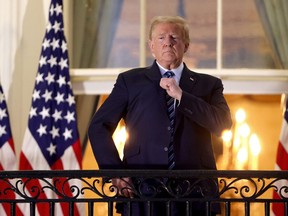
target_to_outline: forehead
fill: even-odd
[[[179,25],[178,25],[174,23],[159,23],[155,25],[153,31],[152,35],[167,34],[175,34],[180,35],[182,34],[182,30]]]

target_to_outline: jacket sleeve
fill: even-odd
[[[127,89],[123,77],[120,73],[117,79],[113,89],[111,93],[99,109],[94,115],[90,123],[88,130],[88,134],[92,149],[97,162],[100,169],[112,168],[113,169],[122,167],[122,162],[119,156],[117,149],[113,140],[112,136],[118,124],[121,119],[125,114],[127,103]]]
[[[223,92],[223,85],[221,79],[216,78],[212,85],[210,83],[210,86],[206,85],[204,90],[202,89],[204,93],[202,94],[196,91],[196,94],[183,91],[182,95],[181,102],[178,107],[178,110],[182,112],[185,116],[189,118],[196,123],[210,131],[218,136],[220,136],[223,130],[228,129],[232,126],[232,122],[231,117],[230,110],[224,97]]]

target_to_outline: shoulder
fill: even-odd
[[[122,72],[119,74],[120,76],[129,77],[134,76],[138,76],[142,74],[146,74],[145,73],[148,69],[148,67],[141,67],[137,68],[133,68],[126,71]]]
[[[144,82],[149,81],[159,81],[161,77],[161,74],[158,67],[155,62],[155,64],[152,65],[147,67],[140,67],[131,69],[126,71],[119,74],[119,77],[123,79],[124,80],[131,82],[138,81]]]
[[[221,78],[217,77],[213,75],[211,75],[207,73],[201,73],[194,71],[189,70],[190,76],[194,77],[197,81],[201,81],[207,83],[222,83],[222,82]]]
[[[145,67],[141,68],[136,68],[130,69],[126,71],[120,73],[118,76],[117,80],[121,82],[132,84],[133,83],[139,82],[139,81],[144,79],[145,75],[147,72],[147,68],[143,68]]]
[[[119,74],[120,76],[127,77],[135,77],[143,75],[143,76],[145,75],[152,78],[159,77],[161,77],[159,69],[156,63],[156,61],[154,61],[150,66],[144,67],[139,67],[130,69]]]
[[[223,85],[221,79],[215,76],[211,75],[207,73],[202,73],[190,70],[187,68],[185,69],[184,69],[180,80],[181,86],[184,86],[190,88],[195,88],[206,89],[223,88]]]
[[[206,73],[202,73],[195,71],[190,70],[190,71],[194,76],[204,79],[219,80],[220,80],[220,78],[210,74]]]
[[[183,73],[184,77],[189,77],[194,78],[198,80],[198,79],[208,81],[221,81],[221,79],[215,76],[211,75],[207,73],[202,73],[189,69],[185,63],[184,62],[184,66]]]

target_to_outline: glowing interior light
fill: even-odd
[[[250,132],[250,128],[248,124],[247,123],[243,123],[239,128],[239,132],[241,136],[246,138],[247,137],[249,136]]]
[[[247,148],[246,150],[243,146],[242,149],[241,147],[237,154],[237,160],[241,163],[243,164],[244,163],[248,160],[248,153]]]
[[[237,123],[241,123],[245,121],[246,117],[246,113],[244,109],[241,108],[237,110],[235,115],[236,121]]]
[[[239,137],[235,138],[235,139],[233,143],[234,148],[237,149],[240,147],[241,143],[241,141]]]
[[[224,130],[222,133],[222,138],[224,145],[226,145],[228,147],[232,146],[231,145],[232,135],[232,131],[230,130]]]
[[[224,130],[222,134],[222,137],[223,141],[227,142],[231,141],[232,137],[232,131],[230,130]]]
[[[116,136],[115,136],[117,141],[116,142],[120,143],[122,143],[120,142],[125,143],[127,136],[127,135],[126,131],[125,126],[121,126],[123,127],[120,127],[118,131],[116,132]]]
[[[259,155],[261,151],[261,147],[259,139],[257,135],[256,134],[252,134],[249,140],[249,144],[250,146],[251,152],[254,156],[258,156]]]
[[[128,137],[128,134],[127,134],[125,126],[119,126],[119,124],[115,131],[113,135],[113,139],[119,154],[119,155],[122,160],[123,156],[123,151],[125,143]]]

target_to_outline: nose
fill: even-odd
[[[173,39],[170,37],[166,37],[164,41],[165,46],[167,46],[172,47],[173,45]]]

